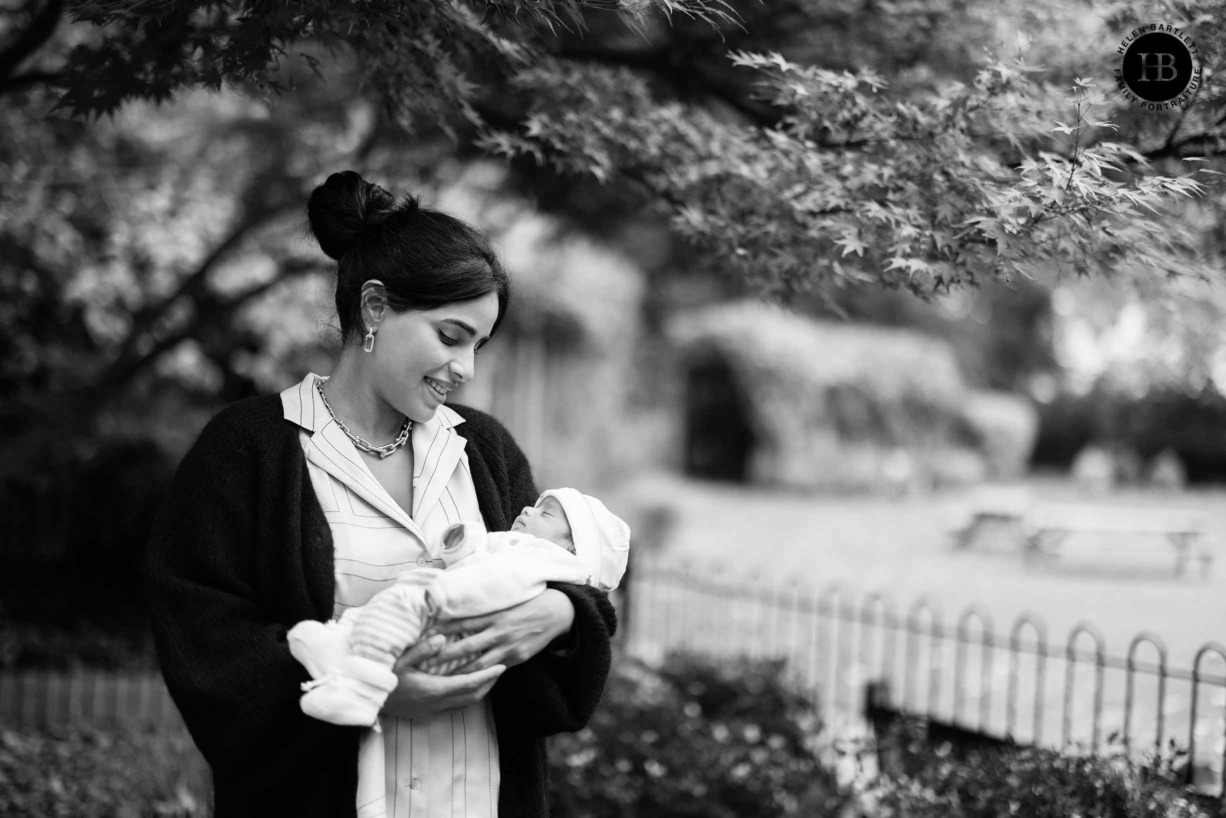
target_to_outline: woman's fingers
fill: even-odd
[[[445,676],[421,673],[410,669],[401,675],[401,687],[407,684],[425,696],[439,698],[461,698],[469,696],[479,689],[496,680],[506,668],[502,665],[495,665],[475,672]]]
[[[474,692],[473,701],[481,701],[487,696],[501,674],[505,670],[505,666],[497,665],[498,671],[495,675],[482,685],[479,689]]]
[[[495,665],[489,668],[471,673],[464,674],[459,678],[467,678],[472,680],[464,693],[458,693],[453,696],[453,707],[461,707],[481,700],[487,695],[506,668],[505,665]],[[454,677],[441,677],[445,678],[456,678]]]
[[[502,665],[495,665],[476,672],[449,676],[437,676],[410,669],[399,672],[400,683],[388,698],[383,710],[403,718],[423,718],[443,711],[466,706],[481,700],[487,694],[506,667]]]
[[[448,637],[458,636],[465,636],[489,628],[499,620],[501,612],[458,619],[453,619],[438,623],[432,627],[430,632]]]
[[[470,658],[466,661],[463,661],[454,668],[453,673],[466,674],[481,670],[483,665],[488,661],[494,661],[493,655],[479,654]]]
[[[435,629],[442,633],[445,626],[450,632],[469,634],[444,646],[435,656],[441,662],[464,660],[455,672],[475,671],[497,664],[512,666],[522,663],[542,650],[555,638],[567,632],[573,623],[574,609],[569,599],[557,590],[550,589],[521,604],[490,615],[454,620]]]
[[[409,647],[396,661],[393,670],[397,673],[410,668],[420,668],[426,660],[435,658],[439,651],[446,643],[446,636],[437,634],[421,640]]]
[[[444,663],[457,660],[469,660],[497,649],[500,641],[499,631],[493,625],[456,640],[448,642],[436,653],[435,658],[439,663]],[[466,672],[458,668],[456,672]],[[496,662],[490,662],[486,665],[491,665]]]
[[[505,670],[505,665],[494,665],[488,668],[475,672],[450,676],[430,676],[431,679],[442,680],[442,689],[447,691],[441,698],[447,705],[444,709],[459,707],[478,701],[485,695]]]

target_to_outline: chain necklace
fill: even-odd
[[[407,443],[412,426],[412,419],[406,417],[396,439],[392,442],[382,446],[376,446],[350,431],[346,425],[336,415],[331,407],[324,390],[324,378],[317,378],[315,383],[325,407],[332,419],[346,436],[350,439],[355,447],[365,453],[377,455],[380,459],[384,459],[393,454]]]

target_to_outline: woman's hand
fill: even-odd
[[[491,614],[447,621],[434,627],[431,633],[446,636],[459,635],[463,637],[446,644],[433,656],[433,661],[441,664],[457,659],[467,660],[451,672],[470,675],[493,667],[510,667],[524,662],[537,654],[556,638],[568,632],[574,623],[574,606],[566,595],[554,589],[547,589],[540,594],[519,605]]]
[[[461,708],[480,701],[486,696],[507,666],[500,664],[494,664],[479,670],[458,675],[441,676],[429,674],[416,669],[419,662],[436,653],[442,640],[437,637],[431,640],[424,640],[406,652],[393,667],[400,680],[398,686],[389,696],[382,711],[402,718],[419,719],[452,709]]]

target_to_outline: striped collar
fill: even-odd
[[[414,456],[413,493],[413,509],[403,509],[395,503],[369,469],[364,459],[331,416],[315,384],[318,376],[309,373],[301,383],[281,392],[284,417],[311,433],[302,443],[306,459],[349,487],[368,503],[402,525],[426,544],[426,538],[416,520],[438,502],[456,468],[467,468],[466,439],[453,429],[465,419],[448,407],[442,405],[429,422],[414,424],[410,442]]]
[[[286,389],[280,393],[284,418],[315,434],[332,419],[315,386],[315,381],[322,377],[309,372],[300,383]],[[431,420],[424,423],[414,423],[415,430],[419,428],[427,435],[433,436],[440,430],[450,430],[464,422],[464,418],[448,406],[441,405]]]

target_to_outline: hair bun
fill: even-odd
[[[355,171],[344,171],[331,174],[322,185],[315,188],[308,201],[307,210],[311,229],[324,253],[337,261],[349,251],[364,231],[383,222],[395,206],[395,198],[389,191],[364,179]]]

